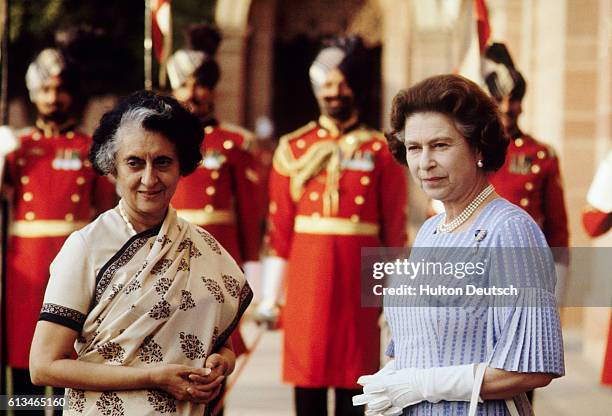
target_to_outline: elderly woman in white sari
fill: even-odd
[[[36,384],[67,387],[68,414],[144,415],[166,413],[185,415],[202,415],[210,412],[208,404],[218,396],[222,382],[233,370],[235,359],[228,338],[253,296],[240,269],[229,255],[206,231],[179,218],[169,203],[180,177],[195,171],[201,159],[200,146],[203,135],[199,121],[172,98],[142,91],[132,94],[103,117],[95,133],[90,159],[97,171],[115,178],[121,199],[117,207],[104,213],[95,221],[70,236],[51,266],[49,282],[32,346],[30,358],[32,381]]]

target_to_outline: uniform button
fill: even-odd
[[[311,192],[309,195],[309,197],[311,201],[315,201],[319,199],[319,194],[316,192]]]
[[[369,185],[370,184],[370,180],[369,176],[362,176],[360,179],[360,183],[365,186]]]
[[[36,132],[32,135],[32,139],[36,141],[40,140],[42,136],[40,132]]]
[[[527,207],[529,204],[529,199],[525,198],[522,198],[520,201],[520,205],[523,207]]]
[[[30,211],[25,213],[25,219],[29,221],[34,220],[36,216],[34,212]]]
[[[354,202],[358,205],[363,205],[365,201],[364,197],[360,195],[355,197]]]
[[[317,131],[317,135],[319,138],[323,138],[327,136],[327,131],[325,129],[321,128]]]
[[[66,221],[72,222],[74,219],[74,215],[71,213],[67,213],[69,214],[66,214],[64,218],[65,218]]]
[[[354,223],[358,223],[360,219],[359,215],[351,215],[350,220],[350,221]]]
[[[352,136],[348,136],[346,140],[347,144],[351,145],[355,143],[355,137],[351,135]]]
[[[224,149],[229,150],[233,148],[234,146],[234,142],[230,140],[225,140],[223,143],[223,145]]]
[[[211,134],[214,130],[215,129],[211,126],[206,126],[204,130],[205,134]]]
[[[537,152],[537,155],[538,159],[544,159],[546,157],[546,153],[543,151],[541,150]]]
[[[83,176],[79,176],[76,180],[76,182],[78,185],[82,185],[85,184],[85,178]]]
[[[18,158],[17,160],[17,164],[20,166],[25,166],[26,162],[27,161],[23,158]]]
[[[30,182],[30,180],[28,176],[22,176],[20,179],[21,184],[26,185]]]
[[[216,190],[215,187],[211,186],[208,186],[205,191],[207,195],[211,196],[215,194]]]
[[[71,200],[73,203],[77,203],[79,202],[81,198],[80,199],[80,195],[75,193],[71,195]]]
[[[532,182],[526,182],[525,185],[525,189],[528,191],[532,191],[534,188],[534,186]]]
[[[217,180],[218,179],[220,175],[218,171],[217,172],[216,170],[211,172],[211,177],[213,180]]]
[[[214,209],[213,205],[209,204],[207,204],[206,206],[205,204],[204,210],[206,213],[210,213],[214,211]]]
[[[269,212],[272,214],[276,213],[278,208],[276,202],[272,201],[269,204]]]
[[[30,192],[25,192],[22,197],[24,201],[29,202],[33,200],[33,194]]]
[[[312,214],[311,217],[314,218],[319,218],[321,217],[320,213],[316,212]]]
[[[301,149],[305,148],[306,144],[306,143],[303,139],[299,139],[298,141],[297,139],[296,146],[300,149]]]
[[[377,142],[373,144],[372,148],[374,151],[378,151],[382,148],[382,144],[379,142]]]
[[[541,171],[541,169],[539,165],[533,165],[531,168],[532,173],[537,174]]]
[[[67,138],[69,139],[73,139],[75,135],[73,131],[69,131],[66,135]]]
[[[517,138],[514,142],[516,147],[522,147],[524,143],[524,140],[521,138]]]
[[[89,160],[85,160],[84,162],[83,160],[83,165],[88,168],[92,166],[90,161]]]

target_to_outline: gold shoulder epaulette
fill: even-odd
[[[287,141],[287,142],[300,137],[305,133],[310,130],[314,129],[317,125],[316,121],[311,121],[305,125],[291,132],[284,135],[279,139],[279,144],[282,140]]]
[[[227,131],[241,135],[244,138],[240,147],[244,150],[249,151],[253,150],[256,142],[256,137],[254,133],[245,128],[235,124],[226,122],[221,122],[219,125],[220,128]]]

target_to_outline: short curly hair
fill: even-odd
[[[111,110],[103,115],[98,126],[93,135],[93,143],[89,153],[89,158],[96,172],[101,175],[116,174],[116,155],[118,148],[118,131],[122,127],[135,122],[141,125],[147,131],[159,133],[175,145],[178,156],[180,175],[185,176],[195,171],[202,159],[200,148],[204,137],[204,132],[199,119],[182,106],[174,98],[149,91],[142,90],[134,93],[123,99]]]
[[[506,135],[500,116],[497,104],[475,83],[459,75],[448,74],[430,77],[407,89],[401,90],[393,99],[391,115],[391,131],[385,134],[391,152],[397,161],[406,166],[406,149],[402,138],[406,120],[415,113],[432,112],[444,114],[453,120],[457,129],[472,147],[481,152],[483,159],[483,170],[488,171],[496,171],[504,165],[509,140]]]

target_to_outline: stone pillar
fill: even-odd
[[[223,40],[217,53],[217,57],[221,70],[221,78],[216,90],[216,112],[219,119],[238,124],[243,124],[245,120],[246,84],[246,47],[249,33],[247,26],[248,15],[251,5],[251,0],[218,0],[215,12],[215,20],[223,35]]]

